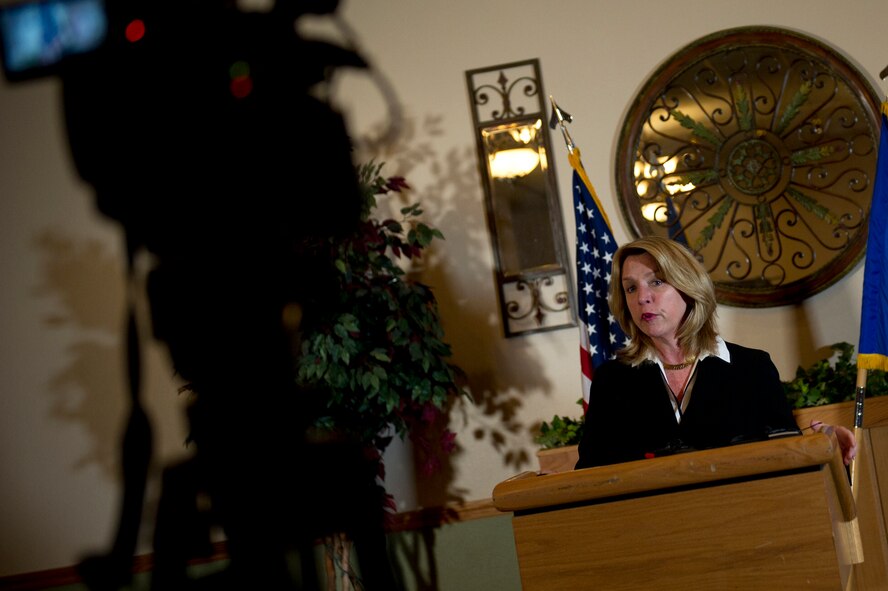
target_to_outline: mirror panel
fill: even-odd
[[[481,133],[487,150],[488,172],[492,181],[492,203],[494,220],[497,230],[497,249],[501,256],[502,273],[507,277],[517,276],[524,270],[544,267],[558,261],[552,226],[549,222],[549,213],[546,184],[548,168],[545,148],[541,140],[542,119],[536,118],[525,122],[517,122],[512,125],[481,129]]]

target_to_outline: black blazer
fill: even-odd
[[[694,449],[703,449],[730,445],[735,438],[765,439],[769,430],[782,429],[795,430],[797,426],[776,368],[767,352],[727,342],[731,363],[714,356],[707,357],[698,363],[690,400],[681,422],[677,422],[658,365],[653,362],[645,362],[635,368],[615,360],[604,363],[594,370],[583,436],[579,449],[578,469],[641,459],[647,454],[660,452],[679,442]]]

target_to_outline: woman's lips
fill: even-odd
[[[641,315],[641,319],[646,322],[652,320],[656,315],[652,313],[644,313]]]

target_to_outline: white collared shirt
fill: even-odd
[[[674,393],[669,386],[662,361],[656,356],[654,360],[660,368],[667,395],[672,405],[677,423],[681,421],[682,415],[685,411],[689,403],[696,376],[696,369],[699,362],[712,354],[730,364],[730,353],[724,340],[720,336],[716,336],[716,350],[714,353],[704,352],[695,360],[694,365],[690,374],[686,385],[684,389],[684,393],[679,404]]]

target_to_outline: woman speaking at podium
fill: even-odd
[[[578,469],[771,438],[782,435],[800,433],[775,366],[767,352],[727,342],[719,336],[716,319],[716,297],[711,277],[688,249],[679,242],[649,235],[621,246],[614,255],[608,305],[631,342],[612,359],[596,368],[591,386],[584,435],[579,447]],[[843,427],[829,427],[815,421],[814,430],[834,429],[847,465],[857,452],[853,432]]]

